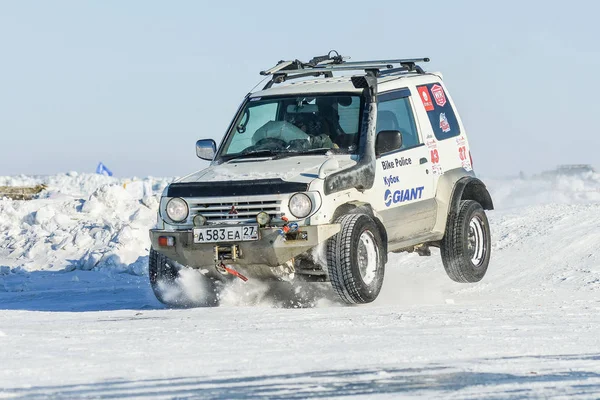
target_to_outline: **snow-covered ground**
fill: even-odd
[[[429,258],[411,254],[390,254],[383,291],[375,304],[355,307],[339,306],[325,284],[306,286],[301,295],[285,284],[270,288],[256,282],[240,282],[226,291],[220,308],[167,310],[154,299],[147,279],[148,228],[154,225],[158,197],[169,179],[126,180],[74,173],[48,177],[0,177],[0,185],[46,183],[49,189],[34,201],[0,200],[0,398],[240,398],[257,397],[280,398],[340,397],[385,398],[600,398],[600,202],[600,177],[595,175],[549,179],[486,179],[497,209],[489,214],[493,236],[492,263],[482,283],[467,285],[454,283],[446,276],[437,251]]]

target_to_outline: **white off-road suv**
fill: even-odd
[[[173,306],[182,298],[167,296],[165,291],[177,283],[181,268],[197,268],[215,288],[233,279],[274,279],[290,281],[330,281],[334,290],[345,303],[368,303],[376,299],[382,286],[388,253],[407,251],[429,256],[429,246],[439,247],[443,264],[450,279],[459,282],[478,282],[485,275],[490,259],[490,230],[484,210],[493,210],[492,200],[484,184],[475,177],[466,131],[439,73],[427,73],[417,64],[430,59],[402,59],[349,62],[334,51],[327,56],[315,57],[310,62],[281,61],[274,67],[260,73],[270,79],[264,88],[246,95],[218,148],[213,140],[199,140],[196,145],[197,156],[212,163],[208,168],[180,179],[166,188],[161,199],[157,228],[150,231],[152,246],[149,263],[150,281],[158,300]],[[206,298],[206,304],[216,304],[218,295]]]

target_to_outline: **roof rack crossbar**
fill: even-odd
[[[380,72],[380,76],[384,76],[395,75],[402,73],[406,73],[411,71],[410,70],[408,67],[401,66],[403,67],[388,69]]]
[[[270,87],[275,83],[281,83],[287,80],[310,76],[318,76],[322,74],[329,77],[332,77],[332,71],[364,70],[366,74],[383,75],[393,75],[403,73],[412,73],[423,74],[424,70],[415,63],[422,62],[429,62],[430,58],[393,59],[358,61],[347,62],[337,51],[332,50],[327,56],[320,56],[314,57],[307,63],[298,60],[280,61],[273,67],[264,71],[260,71],[260,75],[273,77],[264,89]],[[333,53],[337,54],[334,56],[330,55]]]
[[[428,62],[431,60],[428,58],[415,58],[411,59],[391,59],[377,60],[359,61],[347,62],[343,62],[342,65],[357,65],[366,63],[371,64],[398,64],[411,63],[424,62]]]
[[[321,70],[327,70],[331,71],[338,70],[342,71],[347,70],[371,70],[375,69],[378,70],[385,69],[389,69],[393,68],[393,64],[363,64],[355,66],[351,65],[347,66],[343,64],[339,65],[331,66],[316,67],[311,69],[316,71]]]

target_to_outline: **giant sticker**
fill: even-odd
[[[386,207],[390,207],[393,203],[394,204],[421,199],[424,190],[424,186],[419,187],[403,189],[394,191],[387,189],[384,194],[384,202]]]

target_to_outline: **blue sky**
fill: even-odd
[[[198,138],[221,138],[242,98],[261,79],[257,72],[282,59],[306,59],[334,48],[353,59],[430,56],[429,70],[441,70],[468,131],[476,172],[494,176],[541,171],[563,163],[591,163],[600,168],[600,118],[595,115],[600,105],[600,81],[595,73],[600,67],[600,28],[597,21],[600,5],[593,1],[508,1],[491,3],[474,1],[387,2],[323,1],[284,2],[116,1],[13,1],[0,1],[0,175],[57,173],[71,171],[92,172],[101,160],[119,176],[181,176],[207,165],[195,157],[194,144]]]

